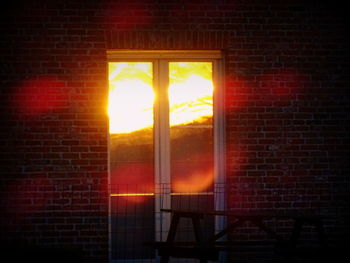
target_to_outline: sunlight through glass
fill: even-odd
[[[186,192],[190,193],[210,191],[213,183],[213,96],[213,89],[212,66],[212,62],[171,62],[169,65],[169,92],[170,122],[170,157],[171,177],[172,191],[176,193]]]
[[[109,62],[109,95],[108,112],[110,120],[110,133],[127,133],[151,127],[153,126],[153,107],[155,96],[152,83],[153,81],[152,62]],[[210,62],[171,62],[169,65],[169,90],[170,126],[185,124],[205,122],[208,117],[212,117],[213,113],[212,101],[213,99],[213,93],[212,66]]]
[[[109,97],[108,112],[110,120],[110,133],[127,133],[139,130],[153,126],[153,113],[154,95],[152,82],[153,82],[152,62],[109,62]]]
[[[169,65],[169,95],[170,117],[170,124],[171,126],[183,124],[188,124],[196,122],[204,122],[209,117],[213,116],[213,92],[212,69],[212,62],[171,62]]]

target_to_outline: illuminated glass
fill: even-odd
[[[170,118],[170,140],[171,182],[173,191],[186,193],[207,191],[211,188],[213,181],[213,91],[212,62],[171,62],[169,65],[169,96]]]
[[[148,62],[109,62],[109,99],[108,112],[110,120],[110,133],[127,133],[153,126],[153,113],[154,95],[152,81],[153,83],[152,63]]]
[[[109,142],[110,148],[110,172],[111,194],[111,225],[113,249],[112,254],[113,260],[148,258],[154,258],[154,252],[152,248],[144,246],[144,243],[154,241],[155,230],[153,221],[154,217],[154,172],[153,115],[154,94],[153,89],[153,81],[152,62],[110,62],[109,67],[109,96],[108,111],[110,123],[110,138]]]
[[[172,126],[199,123],[206,123],[211,121],[213,114],[213,91],[212,68],[212,63],[208,62],[171,62],[169,65],[169,94],[170,116],[170,125]]]
[[[213,173],[213,89],[212,62],[170,62],[169,67],[169,103],[170,111],[169,115],[170,121],[170,171],[172,195],[171,198],[171,207],[174,209],[187,209],[212,210],[213,208]],[[179,222],[176,241],[189,241],[194,240],[193,232],[189,231],[192,222],[188,221]],[[202,224],[203,234],[204,238],[213,233],[214,229],[214,223],[211,218],[207,218],[201,222]]]

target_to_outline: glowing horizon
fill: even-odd
[[[114,63],[109,63],[109,90],[108,113],[110,120],[110,133],[128,133],[153,126],[153,107],[155,95],[153,91],[153,81],[152,62],[116,62]]]
[[[110,120],[110,126],[109,133],[116,134],[129,133],[147,128],[152,128],[154,123],[153,116],[153,108],[156,95],[153,88],[153,75],[151,62],[111,62],[109,65],[109,90],[108,113]],[[183,125],[195,122],[200,122],[213,115],[213,110],[212,106],[213,94],[212,67],[211,62],[169,62],[169,85],[168,89],[169,97],[169,115],[170,126]]]

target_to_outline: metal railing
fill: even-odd
[[[153,187],[148,187],[144,185],[120,185],[110,185],[110,221],[111,255],[112,261],[119,262],[126,262],[130,261],[135,262],[153,262],[157,257],[155,250],[147,244],[157,241],[164,241],[168,233],[170,222],[170,214],[162,212],[162,209],[170,209],[211,210],[221,210],[225,209],[225,185],[214,184],[206,189],[205,191],[195,192],[193,187],[189,187],[180,192],[173,190],[169,184],[158,184]],[[176,239],[180,241],[185,241],[194,240],[194,236],[191,220],[184,220],[180,223]],[[224,222],[214,217],[203,218],[202,228],[208,235],[223,226]]]

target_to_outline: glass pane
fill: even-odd
[[[112,246],[112,259],[124,260],[131,259],[143,259],[142,262],[148,262],[144,260],[154,258],[155,253],[153,248],[144,244],[154,241],[155,230],[154,227],[154,197],[150,197],[130,196],[126,197],[120,196],[116,197],[112,197],[111,202],[111,207],[112,211],[111,216]]]
[[[213,89],[212,62],[171,62],[169,65],[169,94],[170,122],[171,176],[172,192],[177,193],[191,193],[211,191],[213,183]]]
[[[171,208],[176,209],[205,210],[212,210],[214,202],[212,193],[213,187],[213,93],[212,62],[171,62],[169,65],[169,98],[170,120],[170,143],[171,181],[172,189]],[[192,224],[191,220],[182,220],[178,227],[177,241],[189,241],[194,240],[194,236]],[[203,233],[205,239],[214,232],[214,217],[205,218],[201,221]]]
[[[154,251],[149,247],[145,247],[143,243],[154,241],[154,189],[154,160],[153,131],[153,108],[154,100],[152,62],[110,62],[109,67],[109,96],[108,111],[110,122],[110,167],[111,189],[111,219],[112,241],[112,259],[131,259],[150,258],[154,257]]]
[[[191,195],[187,194],[173,194],[171,197],[171,205],[172,209],[194,210],[198,209],[203,211],[207,210],[208,211],[214,210],[213,194],[202,194],[204,195],[196,194]],[[189,218],[182,218],[179,223],[176,236],[176,241],[191,241],[195,240],[192,220]],[[202,233],[202,239],[207,240],[214,232],[214,216],[205,215],[200,222]]]
[[[108,111],[110,119],[110,133],[115,134],[128,133],[152,127],[153,125],[153,105],[154,101],[152,64],[151,62],[109,62],[109,100]]]
[[[111,62],[109,65],[109,99],[108,110],[110,122],[110,158],[111,184],[118,188],[118,193],[137,193],[145,193],[152,191],[154,179],[153,180],[154,169],[153,165],[154,161],[153,142],[153,108],[154,100],[152,63],[148,62]],[[125,189],[122,189],[123,185]]]

